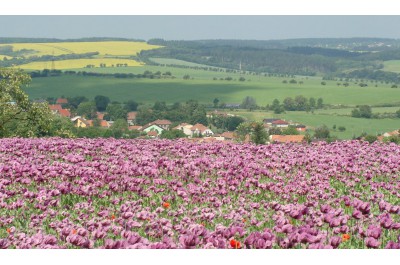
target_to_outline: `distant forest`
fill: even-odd
[[[389,60],[400,60],[400,41],[392,39],[370,38],[351,38],[347,39],[303,39],[263,41],[251,40],[209,40],[187,41],[168,41],[161,39],[148,40],[148,44],[161,45],[166,48],[142,51],[140,55],[143,60],[154,57],[165,58],[171,58],[218,67],[234,69],[240,69],[244,71],[314,76],[315,75],[344,77],[349,71],[353,71],[349,76],[357,78],[365,78],[381,80],[388,76],[391,82],[397,80],[392,73],[382,74],[383,62]],[[148,59],[146,63],[151,63]]]

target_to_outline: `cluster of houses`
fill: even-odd
[[[172,128],[172,122],[165,119],[161,120],[159,119],[142,126],[135,124],[137,112],[127,112],[127,121],[129,126],[128,130],[136,130],[142,133],[146,138],[158,138],[163,131],[173,129],[182,131],[190,141],[209,142],[219,141],[232,142],[236,140],[237,136],[235,132],[224,132],[221,134],[216,134],[208,127],[200,123],[194,124],[182,123]],[[55,104],[49,106],[52,112],[61,116],[69,118],[73,122],[75,127],[85,128],[94,126],[94,120],[89,120],[79,116],[71,117],[70,110],[65,108],[65,105],[68,104],[68,100],[64,98],[58,98]],[[304,125],[290,122],[280,119],[264,119],[263,121],[265,129],[268,133],[272,127],[273,128],[285,129],[291,126],[295,127],[298,132],[306,132],[306,126]],[[304,135],[270,135],[269,142],[300,142],[304,141]],[[105,128],[109,128],[114,122],[104,120],[104,113],[96,112],[98,122],[99,122],[98,126]],[[209,113],[208,117],[215,115],[234,116],[233,114],[221,113]],[[250,142],[250,135],[245,136],[245,142]]]
[[[211,129],[202,124],[198,123],[193,125],[186,123],[182,123],[175,127],[171,128],[172,122],[164,119],[165,120],[156,120],[147,124],[143,126],[131,125],[127,128],[130,130],[137,130],[141,132],[145,132],[149,138],[156,138],[165,130],[175,129],[176,130],[181,130],[186,136],[190,138],[202,136],[205,137],[210,137],[214,135]],[[133,114],[128,113],[128,118],[132,118]],[[134,121],[128,119],[128,123],[132,124]]]

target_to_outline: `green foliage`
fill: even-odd
[[[128,124],[126,120],[127,119],[117,119],[107,131],[105,135],[106,136],[110,136],[116,138],[123,138],[128,131]]]
[[[133,111],[137,111],[137,108],[139,104],[136,101],[132,100],[128,100],[125,104],[125,108],[128,112]]]
[[[392,135],[394,136],[391,136],[384,138],[384,142],[391,143],[393,143],[400,144],[400,136],[396,135]]]
[[[343,126],[339,126],[338,129],[340,132],[343,132],[347,129]]]
[[[119,119],[124,119],[126,120],[127,115],[127,111],[121,104],[117,104],[113,103],[107,106],[106,110],[108,118],[108,120],[112,120],[115,121]]]
[[[25,137],[44,136],[49,135],[51,123],[53,119],[53,117],[46,103],[33,103],[29,101],[28,97],[22,89],[25,86],[30,82],[30,77],[22,72],[13,70],[0,68],[0,137],[7,137],[20,136]]]
[[[252,142],[258,145],[259,144],[265,144],[268,139],[268,135],[264,128],[264,127],[263,123],[259,122],[258,122],[253,125],[253,131],[251,135],[251,138]]]
[[[218,98],[214,98],[213,102],[214,106],[214,108],[217,108],[219,101],[219,99]]]
[[[110,102],[110,98],[101,95],[97,95],[94,99],[97,110],[101,112],[101,111],[105,111],[107,107]]]
[[[211,124],[218,128],[219,129],[221,129],[229,131],[234,131],[239,125],[245,121],[244,118],[237,116],[228,116],[214,115],[210,120]]]
[[[294,126],[291,126],[287,127],[288,128],[282,130],[282,135],[299,135],[299,133],[295,127]]]
[[[328,139],[330,137],[330,133],[329,129],[326,125],[322,125],[324,126],[317,127],[314,132],[314,138],[319,139]]]
[[[239,125],[236,130],[236,134],[238,138],[238,141],[243,142],[245,141],[246,137],[246,135],[249,135],[252,131],[252,123],[248,122],[244,122],[240,124]]]
[[[400,109],[396,111],[396,114],[397,118],[400,118]]]
[[[160,138],[165,139],[172,139],[183,138],[188,137],[182,132],[184,131],[174,129],[172,130],[163,130],[160,136]]]
[[[76,111],[78,115],[82,116],[88,119],[92,119],[96,117],[97,117],[96,112],[97,111],[95,103],[96,102],[90,101],[86,102],[81,102],[78,107]]]
[[[373,135],[366,135],[364,139],[366,141],[370,143],[372,143],[376,141],[377,141],[377,136]]]
[[[74,97],[68,97],[67,100],[68,98],[68,103],[67,108],[68,106],[71,110],[72,109],[76,110],[78,108],[79,104],[83,102],[87,102],[89,101],[86,97],[82,96],[76,96]]]
[[[353,109],[351,113],[351,116],[357,118],[371,118],[372,116],[372,111],[370,106],[366,105],[362,105],[357,108]]]
[[[242,108],[252,110],[252,109],[256,109],[257,107],[256,101],[255,98],[254,98],[250,96],[246,96],[243,100],[241,106]]]

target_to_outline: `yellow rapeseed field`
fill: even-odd
[[[127,64],[127,66],[142,66],[143,64],[138,62],[134,60],[114,58],[99,58],[95,59],[82,59],[66,60],[54,61],[54,69],[61,70],[77,68],[84,68],[88,65],[94,65],[94,67],[100,67],[100,64],[106,64],[106,67],[112,67],[113,64],[115,68],[117,64]],[[29,70],[35,70],[52,69],[52,61],[47,61],[45,62],[34,62],[22,65],[19,65],[14,68],[17,68]]]
[[[11,45],[14,51],[19,51],[23,49],[33,50],[37,51],[35,53],[31,53],[26,55],[26,57],[32,56],[53,55],[59,55],[75,53],[77,54],[91,52],[99,52],[99,56],[109,55],[116,56],[131,55],[135,55],[139,52],[143,50],[147,50],[159,48],[162,46],[150,45],[144,42],[116,41],[102,41],[100,42],[71,42],[49,43],[18,43],[4,44],[0,45],[0,46]]]

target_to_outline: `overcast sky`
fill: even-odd
[[[7,16],[1,15],[0,20],[0,37],[35,37],[58,38],[105,37],[116,37],[141,39],[162,38],[169,40],[220,39],[254,39],[261,40],[299,38],[311,38],[362,37],[400,38],[400,16]]]

